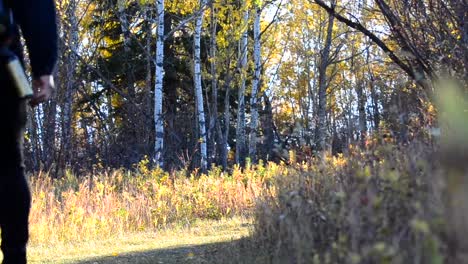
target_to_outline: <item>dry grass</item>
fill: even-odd
[[[29,246],[28,257],[30,263],[44,264],[53,263],[141,263],[199,263],[204,260],[223,258],[234,255],[231,249],[237,240],[249,234],[251,225],[248,219],[237,217],[227,219],[215,220],[203,220],[195,221],[189,225],[178,225],[168,229],[162,229],[152,232],[144,232],[129,234],[123,236],[93,241],[59,243],[52,246],[50,244]],[[221,251],[217,256],[211,255],[216,250]]]
[[[364,150],[353,149],[343,158],[329,158],[313,160],[307,165],[290,168],[277,175],[270,190],[264,192],[256,210],[254,243],[271,259],[266,263],[442,263],[450,258],[447,243],[442,188],[440,164],[434,156],[434,149],[426,143],[414,143],[409,146],[399,146],[392,144],[384,144]]]
[[[77,248],[100,241],[119,241],[132,234],[159,232],[180,227],[188,228],[200,219],[205,220],[229,219],[233,217],[254,217],[254,230],[251,238],[237,244],[224,255],[238,263],[460,263],[464,262],[451,262],[451,237],[447,219],[454,218],[446,212],[446,200],[443,167],[435,155],[436,151],[429,143],[414,143],[404,146],[381,142],[377,144],[371,143],[365,151],[354,147],[345,156],[318,158],[305,163],[296,164],[294,155],[290,155],[291,165],[269,163],[249,166],[242,170],[236,167],[228,175],[216,168],[206,175],[196,175],[186,176],[186,172],[166,173],[159,170],[149,170],[146,161],[141,162],[134,172],[120,170],[79,178],[69,174],[56,181],[43,174],[32,179],[33,203],[31,218],[31,248],[51,248],[72,243]]]
[[[69,173],[60,179],[52,179],[44,174],[31,177],[33,200],[30,220],[32,245],[57,244],[71,241],[75,242],[106,239],[132,233],[159,229],[178,224],[189,224],[198,219],[218,219],[236,216],[247,216],[252,213],[255,198],[261,190],[267,169],[247,170],[243,173],[236,167],[230,175],[222,173],[219,169],[214,169],[207,175],[193,175],[187,178],[184,172],[169,174],[157,169],[149,171],[144,160],[134,172],[120,170],[78,178]]]

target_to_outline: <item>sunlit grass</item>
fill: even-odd
[[[206,175],[188,174],[183,171],[169,174],[158,169],[150,170],[144,160],[133,171],[119,170],[81,177],[69,173],[59,179],[53,179],[44,174],[32,177],[33,203],[31,218],[31,239],[29,254],[33,263],[65,263],[102,256],[119,256],[125,253],[228,241],[249,235],[245,249],[233,248],[231,260],[244,259],[243,250],[250,250],[255,263],[383,263],[387,261],[405,261],[414,257],[424,261],[440,262],[446,250],[442,236],[444,228],[443,206],[441,198],[438,164],[433,155],[434,149],[425,143],[415,143],[409,146],[402,146],[389,142],[371,142],[363,149],[351,146],[346,154],[334,157],[325,155],[308,159],[307,162],[297,163],[294,152],[290,153],[289,165],[272,163],[246,166],[243,170],[235,166],[229,174],[215,168]],[[248,228],[252,220],[254,229]]]
[[[276,168],[271,166],[261,166],[241,172],[237,167],[230,174],[226,174],[215,168],[207,175],[192,175],[188,178],[184,172],[169,174],[158,169],[149,170],[143,161],[134,172],[117,170],[96,175],[90,175],[79,178],[69,173],[59,179],[52,179],[45,174],[31,176],[33,199],[30,219],[31,245],[54,244],[66,242],[79,242],[125,236],[129,233],[134,233],[155,230],[179,224],[189,224],[198,219],[213,220],[236,216],[246,216],[251,215],[255,199],[263,188],[263,184]]]
[[[229,242],[247,236],[250,232],[251,226],[249,220],[241,217],[234,217],[234,218],[215,220],[203,220],[195,221],[189,225],[176,225],[169,229],[162,229],[151,232],[147,232],[133,233],[100,240],[95,240],[84,242],[71,242],[39,245],[37,244],[30,246],[28,254],[30,263],[73,263],[77,261],[90,260],[94,258],[109,257],[117,257],[129,254],[137,254],[141,252],[165,249],[174,249],[187,246],[193,246],[224,242]]]
[[[228,174],[215,167],[207,174],[199,175],[195,172],[189,175],[184,171],[168,173],[158,169],[149,169],[145,159],[137,165],[134,171],[122,170],[115,170],[92,175],[78,176],[68,172],[60,179],[53,179],[46,174],[31,175],[31,183],[33,198],[30,220],[31,238],[29,246],[30,260],[34,263],[63,263],[100,256],[110,256],[127,252],[180,246],[186,244],[200,244],[218,242],[246,236],[250,220],[253,216],[257,198],[268,193],[272,195],[277,192],[272,186],[274,177],[278,175],[287,175],[296,170],[284,164],[269,163],[265,165],[261,162],[254,166],[248,164],[243,170],[235,166]],[[334,169],[346,165],[346,160],[342,157],[327,158]],[[295,167],[308,171],[316,169],[303,162]]]

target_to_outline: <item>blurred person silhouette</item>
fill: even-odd
[[[0,110],[3,115],[0,119],[0,124],[2,132],[0,138],[0,214],[1,248],[3,255],[3,264],[21,264],[27,262],[26,253],[26,247],[29,237],[28,220],[31,203],[31,195],[26,177],[23,156],[23,148],[24,132],[27,116],[27,102],[33,107],[48,100],[52,95],[54,87],[52,75],[57,59],[57,32],[55,4],[53,0],[0,0]],[[20,38],[20,30],[28,51],[32,75],[32,88],[24,71],[23,51]]]

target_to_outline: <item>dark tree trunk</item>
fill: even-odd
[[[329,15],[328,23],[327,34],[323,49],[321,52],[319,70],[319,79],[318,84],[319,88],[318,103],[318,116],[317,125],[315,133],[315,138],[316,148],[318,151],[322,151],[326,149],[326,140],[327,134],[326,119],[327,97],[326,95],[328,83],[327,79],[327,68],[329,64],[332,39],[333,28],[334,20],[334,16]]]
[[[270,100],[267,95],[263,95],[264,107],[261,113],[261,125],[263,133],[263,154],[265,160],[270,160],[272,157],[275,142],[274,133],[274,125],[272,107]]]
[[[367,132],[367,128],[366,107],[366,96],[363,89],[363,82],[359,80],[356,86],[356,91],[358,99],[358,104],[359,124],[359,138],[361,146],[364,146]]]

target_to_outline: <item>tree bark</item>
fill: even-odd
[[[359,133],[360,133],[359,137],[361,146],[364,146],[367,132],[367,127],[366,106],[366,95],[364,92],[363,82],[362,81],[358,81],[356,85],[356,91],[358,99],[358,103],[359,123]]]
[[[238,104],[237,117],[236,140],[236,164],[243,164],[245,160],[246,151],[246,147],[245,114],[245,90],[246,82],[247,60],[248,30],[246,29],[243,34],[241,39],[239,52],[241,61],[239,70],[241,78],[240,83],[240,87],[238,93]],[[243,17],[244,23],[248,24],[249,14],[248,10],[245,10]]]
[[[44,158],[44,170],[50,170],[54,162],[55,154],[56,148],[55,150],[56,137],[55,135],[57,107],[55,106],[57,105],[55,101],[51,101],[43,104],[44,114],[43,143],[42,141],[43,146]]]
[[[154,161],[158,166],[163,167],[164,165],[163,155],[164,131],[164,123],[162,110],[163,102],[163,86],[164,70],[163,66],[164,62],[164,13],[165,15],[164,6],[164,0],[157,0],[157,16],[158,14],[157,24],[156,56],[155,78],[154,101],[154,113],[155,135],[155,146]]]
[[[232,76],[228,66],[228,71],[225,78],[225,87],[224,110],[224,130],[223,137],[221,142],[220,155],[220,160],[224,170],[226,170],[228,165],[228,157],[229,151],[228,147],[229,142],[230,120],[230,95]],[[230,65],[230,61],[229,59],[227,65]]]
[[[152,102],[152,93],[153,95],[152,86],[152,63],[153,59],[151,55],[152,43],[153,36],[152,31],[152,26],[150,22],[148,22],[145,27],[146,35],[145,51],[146,53],[146,63],[145,68],[146,72],[145,79],[145,86],[146,84],[145,90],[144,109],[148,109],[148,114],[150,111],[149,109],[153,109]],[[145,129],[146,136],[144,136],[145,142],[154,142],[154,136],[152,132],[151,125],[147,125]],[[151,10],[152,5],[146,3],[145,8],[145,19],[148,21],[152,21]],[[152,146],[147,146],[145,152],[151,154]],[[145,117],[145,120],[151,124],[152,124],[153,120]]]
[[[131,42],[130,29],[129,22],[127,18],[127,15],[125,11],[125,1],[119,0],[117,4],[118,4],[118,16],[123,37],[123,42],[125,55],[130,55],[131,51],[131,45],[130,47]],[[135,90],[133,86],[135,79],[130,61],[125,57],[123,64],[125,70],[127,74],[127,87],[129,95],[134,99],[135,94]]]
[[[78,44],[79,38],[78,34],[79,30],[78,25],[78,21],[76,16],[77,6],[76,0],[70,0],[66,11],[69,21],[67,31],[67,37],[68,35],[67,43],[71,50],[68,54],[66,73],[66,78],[67,82],[65,86],[65,94],[63,103],[62,126],[62,146],[61,151],[62,157],[60,166],[64,169],[65,167],[69,166],[72,158],[71,153],[73,153],[72,148],[72,124],[73,114],[72,109],[73,103],[74,91],[76,83],[75,77],[76,73],[76,67],[78,59],[75,53],[78,49]]]
[[[219,133],[217,133],[216,128],[218,125],[218,89],[216,55],[217,45],[216,41],[217,27],[216,10],[213,3],[211,3],[211,28],[210,51],[210,62],[211,80],[211,84],[212,100],[211,98],[212,104],[211,115],[209,125],[209,147],[208,152],[210,156],[210,163],[215,162],[217,154],[216,151],[216,146],[218,142],[220,143],[219,139],[221,139]]]
[[[260,86],[261,64],[261,54],[260,31],[261,8],[258,5],[255,10],[254,33],[254,60],[255,68],[254,77],[252,85],[251,102],[250,100],[251,119],[249,135],[249,157],[251,158],[252,162],[256,162],[257,140],[258,113],[258,107],[257,103],[258,99],[257,96]]]
[[[267,160],[271,160],[272,158],[273,151],[275,142],[274,132],[274,128],[273,113],[272,106],[270,100],[267,95],[263,95],[264,105],[264,107],[262,113],[262,122],[261,120],[263,135],[263,144],[265,159]]]
[[[206,126],[204,109],[203,98],[202,84],[201,67],[201,59],[200,55],[201,45],[201,35],[203,19],[203,12],[195,19],[194,46],[194,82],[196,101],[197,116],[199,133],[200,157],[200,169],[205,172],[207,168],[207,143]],[[200,0],[200,7],[202,8],[205,4],[205,0]]]
[[[321,52],[319,69],[318,92],[318,107],[317,124],[316,128],[315,137],[316,148],[318,151],[322,151],[326,149],[326,112],[327,96],[326,92],[328,84],[327,83],[327,68],[329,64],[330,56],[330,52],[332,41],[332,37],[334,20],[334,16],[329,15],[328,23],[326,40],[325,41],[323,50]]]

